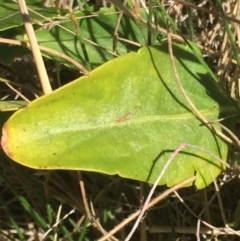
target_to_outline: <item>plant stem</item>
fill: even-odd
[[[44,94],[47,94],[52,92],[52,90],[49,79],[47,73],[44,63],[38,44],[34,30],[32,25],[31,22],[26,4],[24,0],[17,0],[19,7],[23,20],[25,28],[30,44],[31,48],[36,64],[37,69],[41,84]]]

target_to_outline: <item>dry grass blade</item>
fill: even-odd
[[[32,52],[36,63],[36,65],[41,83],[42,87],[44,93],[47,94],[52,92],[52,90],[49,79],[47,73],[42,56],[38,45],[34,30],[32,25],[31,22],[25,0],[18,0],[18,3],[20,11],[21,12],[24,24],[28,37],[31,47]]]

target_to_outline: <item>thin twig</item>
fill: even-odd
[[[18,95],[24,100],[28,102],[30,102],[30,100],[26,98],[23,94],[16,89],[7,82],[5,82],[6,85]]]
[[[158,226],[154,225],[149,228],[149,233],[170,233],[173,231],[173,227],[163,226]],[[195,234],[196,232],[196,227],[185,227],[179,226],[175,227],[174,225],[174,232],[180,234]],[[200,234],[213,235],[213,234],[220,235],[225,235],[226,233],[227,232],[221,231],[218,229],[213,229],[209,227],[201,227],[200,231],[199,232]]]
[[[19,7],[23,20],[26,32],[27,33],[31,48],[36,64],[36,66],[41,84],[44,94],[47,94],[52,92],[52,90],[49,79],[47,73],[44,63],[38,44],[34,30],[32,25],[31,22],[26,4],[24,0],[18,0],[18,3]]]
[[[88,203],[86,195],[86,193],[83,179],[80,171],[78,171],[77,174],[78,174],[79,182],[80,189],[82,197],[85,210],[87,217],[90,221],[92,220],[92,216]]]
[[[226,228],[230,228],[229,227],[227,224],[226,217],[224,213],[224,209],[223,205],[222,200],[219,194],[219,189],[213,174],[212,170],[209,167],[209,170],[213,179],[213,182],[215,187],[216,193],[218,200],[220,210],[223,221]]]
[[[108,233],[102,226],[98,218],[94,220],[96,221],[95,222],[97,230],[98,230],[104,235],[106,235]],[[95,210],[94,209],[92,201],[91,203],[90,201],[91,211],[94,217],[96,216]],[[119,239],[115,238],[117,237],[112,236],[111,235],[110,240],[115,241],[119,241]]]
[[[209,129],[223,140],[230,144],[235,145],[237,146],[238,144],[233,141],[233,140],[229,138],[221,132],[212,126],[212,125],[202,114],[196,107],[195,105],[189,97],[186,92],[182,84],[178,74],[174,58],[172,46],[172,41],[171,36],[172,35],[168,34],[168,47],[171,64],[174,74],[175,80],[178,86],[184,97],[192,109],[196,117],[209,128]]]
[[[188,179],[183,181],[171,188],[167,190],[154,199],[147,205],[147,209],[148,209],[155,205],[159,202],[165,198],[174,191],[186,185],[195,181],[196,179],[196,177],[194,176],[189,178]],[[138,217],[141,211],[140,209],[123,221],[118,225],[110,231],[109,230],[108,234],[97,240],[99,241],[104,241],[106,240],[121,229],[137,217]]]
[[[140,241],[147,241],[146,226],[146,218],[145,220],[144,218],[140,224]],[[140,203],[140,208],[141,210],[144,204],[144,187],[145,185],[144,184],[146,183],[140,182],[140,196],[139,194],[140,200],[139,199]]]
[[[55,228],[64,220],[70,216],[70,215],[74,213],[76,209],[74,207],[70,212],[63,216],[61,219],[57,218],[57,222],[47,231],[45,232],[41,239],[41,241],[45,239],[46,237],[47,239],[47,235]]]
[[[114,30],[113,41],[113,47],[112,49],[114,53],[116,53],[116,49],[118,38],[118,31],[120,24],[123,14],[123,12],[121,11],[118,16],[117,22]],[[129,0],[124,0],[123,5],[125,6],[128,1]]]
[[[40,46],[39,44],[39,47],[41,50],[57,56],[61,58],[66,60],[76,66],[80,71],[86,75],[90,74],[89,73],[87,69],[79,63],[73,59],[66,55],[60,52],[49,48],[44,46]],[[0,37],[0,43],[4,43],[14,45],[22,46],[30,48],[30,44],[28,42],[24,42],[22,41],[9,39],[3,38]]]
[[[90,211],[90,207],[87,200],[86,192],[83,178],[80,171],[78,171],[77,174],[78,174],[79,182],[80,189],[82,197],[85,210],[88,220],[92,223],[93,227],[102,232],[104,236],[107,232],[102,228],[101,224],[100,226],[97,224],[100,224],[99,221],[97,223],[94,217],[94,214]],[[115,237],[111,237],[111,240],[118,241]]]
[[[60,204],[57,212],[56,219],[56,223],[60,223],[58,222],[62,219],[60,218],[61,216],[62,208],[62,204]],[[57,233],[55,228],[54,231],[54,241],[57,241],[58,237],[58,231]]]
[[[138,217],[132,229],[129,234],[126,238],[125,241],[129,241],[133,234],[137,228],[144,214],[147,209],[147,205],[148,205],[153,195],[155,190],[159,184],[159,183],[166,171],[168,167],[177,154],[184,148],[187,146],[185,145],[187,144],[183,143],[172,153],[170,157],[166,163],[158,176],[158,177],[154,183],[154,184],[151,189],[144,204]]]

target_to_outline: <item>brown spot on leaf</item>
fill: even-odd
[[[132,113],[127,113],[127,114],[123,116],[116,119],[115,122],[117,122],[117,123],[126,121],[132,119],[133,115]]]

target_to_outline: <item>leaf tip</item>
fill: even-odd
[[[7,155],[9,156],[9,154],[7,146],[8,133],[7,132],[6,126],[4,123],[2,130],[1,144],[2,148]]]

